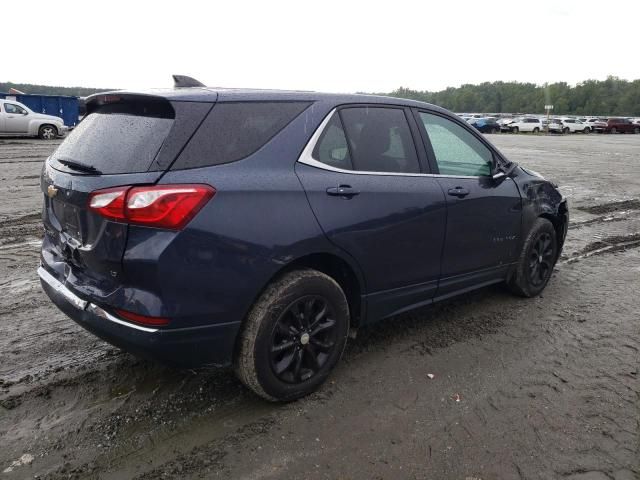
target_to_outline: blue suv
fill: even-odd
[[[177,87],[166,91],[99,93],[86,100],[87,116],[47,160],[42,175],[44,237],[39,272],[44,291],[63,312],[95,335],[130,352],[180,367],[233,366],[242,382],[268,400],[292,400],[317,389],[341,357],[349,332],[373,322],[490,284],[504,282],[517,294],[529,297],[539,294],[548,282],[564,241],[568,222],[567,202],[550,181],[508,160],[475,129],[443,108],[419,102],[378,96],[325,94],[290,91],[212,89],[179,78]]]

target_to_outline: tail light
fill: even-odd
[[[98,190],[91,193],[89,200],[89,209],[94,212],[108,219],[139,225],[177,230],[182,229],[215,194],[215,190],[212,186],[197,184],[181,184],[179,185],[127,186]]]
[[[156,317],[141,315],[136,313],[118,309],[115,309],[115,313],[122,318],[131,322],[142,325],[149,326],[164,326],[170,323],[168,318],[162,317]]]

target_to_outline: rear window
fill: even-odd
[[[233,162],[249,156],[263,146],[298,115],[305,110],[310,102],[230,102],[216,104],[185,149],[172,167],[172,170],[193,168],[223,164]]]
[[[119,104],[117,105],[106,105],[85,117],[58,148],[51,159],[58,160],[68,160],[94,167],[103,174],[131,173],[144,172],[148,170],[174,123],[173,110],[168,106],[153,108]]]

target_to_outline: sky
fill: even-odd
[[[536,83],[563,81],[573,84],[588,79],[603,79],[610,74],[626,79],[640,79],[640,67],[637,31],[640,14],[640,0],[629,0],[618,5],[600,0],[537,0],[526,2],[522,0],[354,1],[276,1],[110,0],[106,2],[63,0],[54,3],[32,0],[22,16],[18,8],[11,13],[17,21],[3,22],[3,61],[0,67],[0,81],[51,85],[134,89],[172,86],[171,73],[190,75],[209,86],[295,89],[337,92],[388,92],[402,86],[414,89],[436,91],[450,86],[487,81],[524,81]]]

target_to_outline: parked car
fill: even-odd
[[[38,137],[42,139],[51,140],[59,136],[63,136],[67,131],[62,118],[33,112],[28,107],[21,103],[10,100],[0,99],[0,136],[25,136]]]
[[[509,131],[514,133],[525,132],[538,133],[543,130],[543,125],[541,119],[533,117],[521,117],[523,118],[516,119],[512,122],[508,124]]]
[[[469,123],[473,126],[478,130],[483,133],[488,133],[495,134],[500,132],[501,127],[494,119],[486,118],[482,118],[478,119],[474,119]]]
[[[561,118],[557,119],[553,119],[548,126],[550,132],[561,133],[570,133],[581,132],[587,134],[591,131],[590,127],[586,124],[576,119],[570,118]]]
[[[579,119],[588,126],[591,132],[595,132],[595,126],[598,124],[605,123],[607,123],[602,121],[602,120],[598,118],[592,117],[593,118]]]
[[[568,222],[567,202],[551,182],[509,160],[469,124],[444,109],[421,102],[383,97],[255,90],[221,90],[183,87],[164,91],[97,94],[86,99],[87,115],[45,163],[42,175],[44,237],[38,271],[44,291],[59,308],[88,331],[128,351],[183,367],[233,365],[242,383],[268,400],[290,400],[307,394],[322,384],[341,357],[350,330],[489,284],[504,282],[517,294],[532,298],[545,288],[564,243]]]
[[[629,119],[625,118],[610,118],[604,123],[595,125],[595,131],[599,133],[611,133],[613,134],[618,133],[640,133],[640,125],[632,123]]]
[[[498,118],[497,122],[500,126],[500,131],[503,132],[510,132],[511,130],[509,126],[509,125],[515,121],[515,119],[513,118],[504,117],[499,119]]]

